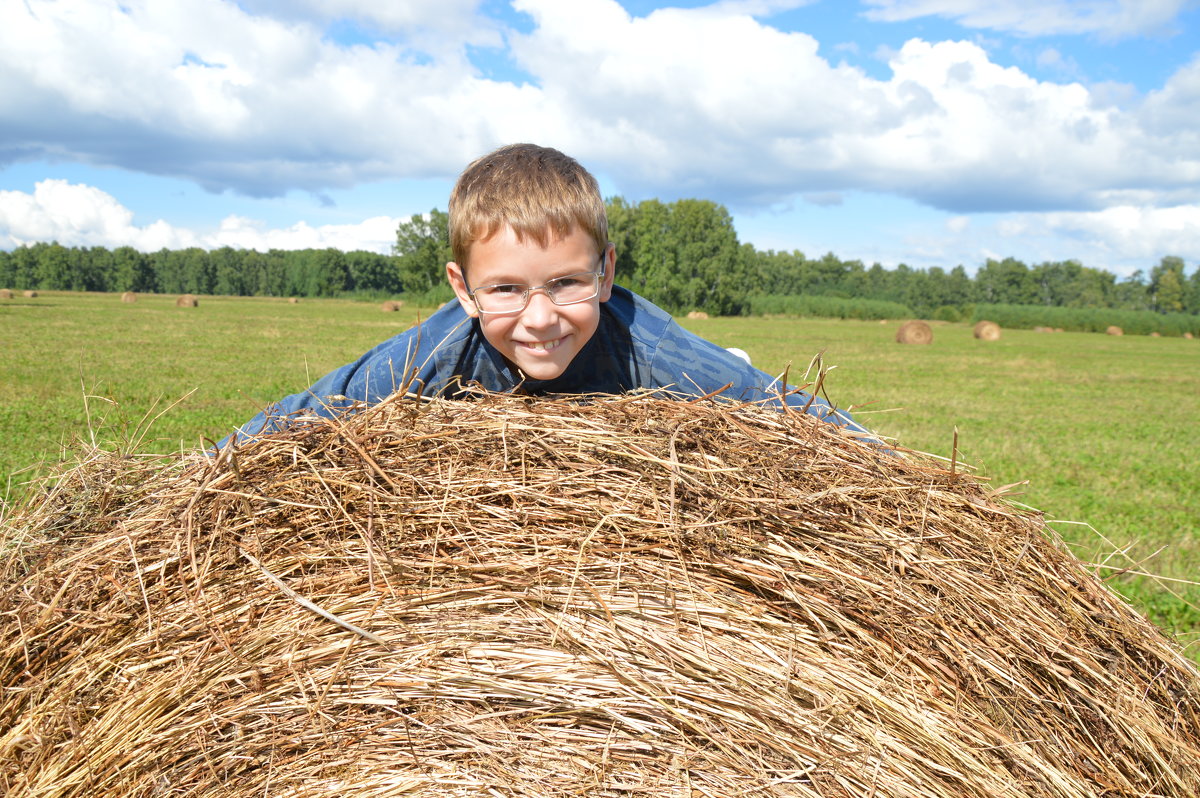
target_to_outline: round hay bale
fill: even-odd
[[[298,304],[300,300],[296,297],[289,297],[287,301],[290,304]]]
[[[922,345],[931,343],[933,337],[930,325],[924,321],[916,320],[910,320],[901,325],[897,331],[895,340],[899,343],[906,344],[917,344]]]
[[[194,797],[284,795],[524,796],[647,795],[932,796],[1187,796],[1200,795],[1200,676],[1178,649],[1050,536],[1038,515],[999,502],[986,487],[923,456],[866,445],[809,415],[632,396],[580,402],[485,396],[474,402],[393,401],[339,420],[301,425],[212,459],[194,453],[169,464],[89,455],[39,502],[5,522],[0,609],[9,631],[0,641],[0,776],[10,797],[152,796],[175,784]]]
[[[175,302],[175,307],[198,307],[198,300],[196,296],[191,294],[186,294],[178,297]]]
[[[381,311],[386,312],[397,312],[402,306],[402,302],[389,300],[382,303],[380,307]]]
[[[987,341],[995,341],[1000,339],[1001,335],[1001,329],[999,325],[991,321],[981,320],[973,327],[973,334],[976,339]]]
[[[13,299],[13,292],[9,289],[0,289],[0,299]]]
[[[1111,325],[1106,328],[1106,334],[1114,336],[1123,336],[1123,330],[1119,326]]]
[[[1182,336],[1184,339],[1188,339],[1189,340],[1193,339],[1193,334],[1190,332],[1184,332]]]
[[[132,304],[137,302],[137,295],[133,292],[126,291],[121,294],[120,301],[123,303],[128,303]]]
[[[1157,338],[1161,337],[1161,333],[1157,331],[1153,331],[1149,333],[1149,337],[1156,338]]]
[[[24,298],[37,298],[39,293],[35,290],[23,290],[22,294]]]
[[[705,312],[700,310],[693,310],[686,313],[686,318],[691,319],[708,319],[710,315]]]

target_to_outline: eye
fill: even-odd
[[[515,284],[499,284],[480,287],[476,292],[491,296],[506,296],[522,294],[525,290],[524,286]]]
[[[551,281],[551,285],[555,288],[564,288],[568,289],[580,285],[583,281],[580,275],[570,275]]]

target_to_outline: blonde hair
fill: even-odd
[[[554,239],[569,235],[577,226],[596,242],[598,252],[603,252],[608,243],[608,227],[605,207],[596,179],[574,159],[554,149],[522,143],[504,146],[472,162],[458,178],[449,200],[449,233],[453,258],[462,269],[466,270],[471,244],[489,239],[505,226],[511,227],[520,242],[531,238],[544,248]]]

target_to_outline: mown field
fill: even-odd
[[[958,457],[997,487],[1016,483],[1009,498],[1042,511],[1083,560],[1105,564],[1102,573],[1142,611],[1189,646],[1191,657],[1200,659],[1200,462],[1193,453],[1193,426],[1200,417],[1200,340],[1007,330],[998,342],[978,342],[967,325],[935,324],[931,346],[901,346],[893,341],[899,321],[884,323],[812,319],[742,318],[680,321],[720,345],[745,348],[758,366],[776,374],[787,367],[796,382],[818,352],[828,367],[827,394],[869,427],[912,448],[949,458],[957,429]],[[412,308],[384,314],[375,302],[202,297],[198,308],[174,308],[174,297],[143,295],[135,304],[122,304],[116,295],[52,293],[0,301],[0,489],[11,503],[29,490],[22,485],[58,460],[70,460],[85,442],[167,453],[220,438],[267,402],[300,389],[430,311]]]

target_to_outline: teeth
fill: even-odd
[[[549,351],[557,347],[560,342],[556,340],[557,341],[543,342],[531,342],[527,344],[529,348],[540,351]]]

